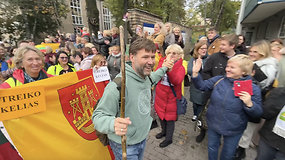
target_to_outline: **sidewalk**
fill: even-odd
[[[188,101],[187,113],[179,117],[178,121],[175,122],[175,129],[173,137],[173,143],[165,148],[160,148],[159,145],[163,140],[163,138],[158,140],[154,136],[161,131],[161,128],[159,127],[151,130],[148,137],[144,155],[144,160],[185,160],[183,159],[192,160],[208,160],[207,145],[207,134],[202,143],[196,143],[195,138],[199,134],[199,130],[194,131],[194,125],[195,123],[191,121],[193,114],[192,103]],[[251,148],[247,150],[247,156],[245,160],[254,160],[256,156],[256,149]],[[189,87],[185,87],[185,96],[187,100],[189,100]]]

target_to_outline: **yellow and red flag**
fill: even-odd
[[[102,95],[104,90],[105,82],[95,83],[92,73],[92,70],[85,70],[87,71],[73,72],[26,84],[12,89],[29,92],[29,88],[36,92],[34,88],[44,89],[45,100],[46,108],[37,113],[33,112],[29,114],[26,113],[20,117],[2,121],[13,143],[19,152],[23,159],[82,159],[86,160],[89,159],[95,160],[107,159],[115,159],[109,146],[104,147],[96,136],[93,124],[91,118],[96,102]],[[0,95],[1,95],[11,89],[0,90]],[[16,91],[14,96],[19,95]],[[9,111],[9,106],[5,111]],[[29,105],[29,102],[24,101]],[[2,116],[0,111],[0,118]]]
[[[56,50],[59,49],[60,43],[41,43],[41,44],[34,46],[37,48],[42,52],[46,52],[46,46],[47,46],[51,47],[54,53],[56,53]]]

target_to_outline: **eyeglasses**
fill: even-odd
[[[68,57],[58,57],[63,60],[65,59],[68,59]]]

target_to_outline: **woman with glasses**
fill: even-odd
[[[192,118],[192,121],[196,121],[198,116],[202,110],[205,105],[207,101],[207,94],[208,92],[201,91],[195,88],[194,84],[191,83],[190,86],[190,100],[193,104],[193,110],[194,114]],[[207,57],[207,48],[208,50],[207,42],[205,41],[200,41],[202,42],[198,42],[195,46],[193,56],[190,60],[188,64],[188,73],[190,76],[192,75],[193,61],[195,61],[199,58],[203,59],[202,60],[202,66],[199,72],[201,73],[204,65],[206,63]]]
[[[69,63],[69,55],[64,51],[59,51],[56,56],[56,65],[50,66],[47,71],[47,73],[54,75],[59,75],[64,74],[70,72],[75,72],[76,70],[73,65]]]

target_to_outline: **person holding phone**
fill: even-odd
[[[234,157],[235,151],[241,136],[246,128],[249,116],[252,117],[260,117],[263,112],[261,105],[262,105],[261,94],[259,87],[252,83],[253,93],[252,97],[248,92],[243,91],[237,96],[235,96],[233,91],[234,81],[250,80],[251,78],[253,63],[247,55],[236,55],[228,60],[226,68],[226,76],[216,76],[207,80],[203,80],[199,72],[202,65],[202,59],[198,59],[193,63],[192,74],[192,81],[197,89],[205,91],[212,91],[212,92],[207,113],[208,135],[208,154],[209,160],[217,160],[218,158],[219,149],[221,142],[221,137],[223,137],[223,145],[220,157],[223,160],[232,160]]]
[[[262,93],[263,101],[265,101],[265,96],[269,90],[273,88],[273,82],[277,75],[278,65],[277,59],[273,58],[271,53],[270,46],[268,42],[264,40],[262,40],[253,44],[250,49],[248,54],[250,58],[254,63],[254,77],[253,75],[254,80],[258,83]],[[248,123],[247,127],[243,134],[239,143],[239,146],[236,151],[235,160],[240,160],[246,156],[245,149],[249,148],[254,132],[258,127],[260,124],[261,119],[260,118],[256,119],[251,118]]]

